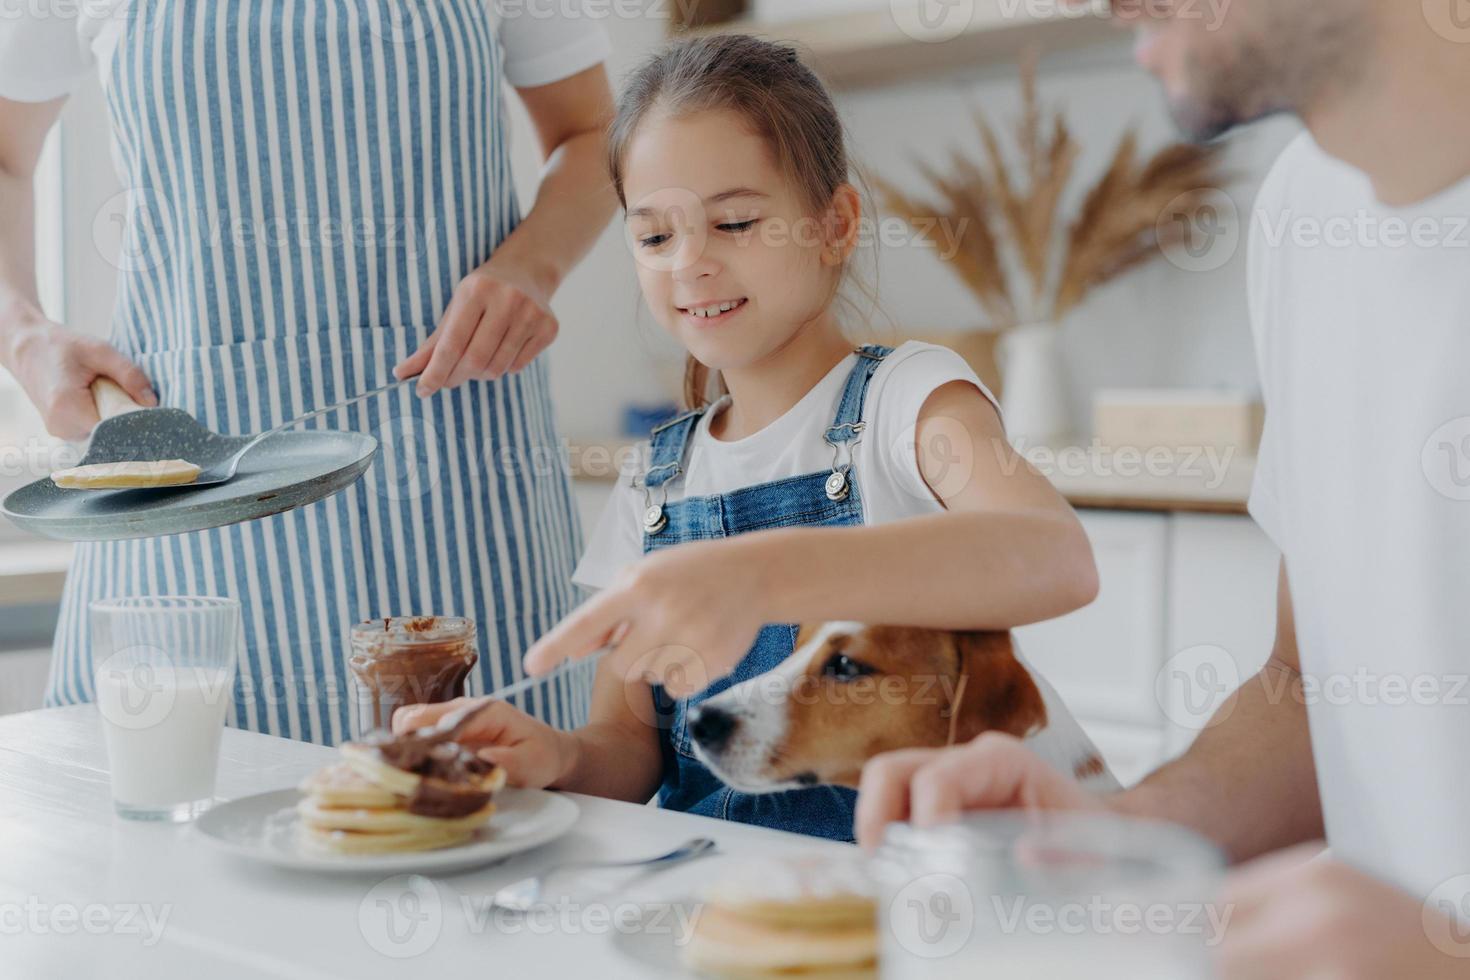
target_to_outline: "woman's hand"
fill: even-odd
[[[673,698],[691,696],[736,669],[766,621],[758,534],[737,539],[686,544],[651,553],[624,569],[611,585],[572,613],[531,647],[524,661],[529,673],[544,674],[564,660],[585,658],[603,647],[614,647],[606,662],[619,675],[662,684]]]
[[[477,714],[457,739],[460,744],[475,750],[480,757],[505,769],[508,783],[518,787],[539,789],[558,784],[575,763],[575,744],[569,735],[555,729],[502,701]],[[443,716],[489,699],[460,698],[446,703],[405,706],[395,712],[392,719],[393,731],[400,734],[434,724]]]
[[[968,743],[942,749],[915,749],[887,753],[871,759],[862,771],[855,822],[859,842],[869,850],[879,844],[885,827],[891,822],[908,820],[919,826],[930,826],[953,820],[965,811],[1004,808],[1097,811],[1108,809],[1103,797],[1083,789],[1073,778],[1055,770],[1013,736],[988,731]]]
[[[99,376],[115,380],[139,405],[152,406],[159,404],[147,375],[107,342],[86,337],[37,316],[19,324],[0,324],[0,335],[7,339],[4,362],[40,413],[48,432],[61,439],[84,440],[100,420],[90,386]]]
[[[1222,977],[1261,980],[1327,976],[1344,980],[1397,977],[1425,980],[1467,976],[1470,966],[1463,957],[1470,948],[1463,928],[1432,903],[1426,904],[1400,890],[1335,860],[1309,859],[1321,849],[1321,843],[1284,850],[1249,863],[1228,877],[1220,903],[1231,914],[1218,953]],[[1464,892],[1445,903],[1456,907]]]
[[[560,326],[550,311],[550,290],[538,283],[538,277],[493,258],[461,281],[439,324],[417,351],[395,368],[395,376],[400,379],[419,375],[418,394],[425,397],[471,380],[493,380],[522,370],[555,340]]]

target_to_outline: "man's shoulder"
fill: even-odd
[[[1274,161],[1256,196],[1255,210],[1258,215],[1288,208],[1312,207],[1316,203],[1340,194],[1349,187],[1356,193],[1364,179],[1360,173],[1324,151],[1308,131],[1303,131],[1291,140]]]

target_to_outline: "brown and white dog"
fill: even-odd
[[[764,793],[821,784],[857,787],[864,763],[880,753],[904,748],[939,747],[968,741],[986,731],[1015,735],[1051,765],[1097,791],[1119,788],[1098,751],[1048,683],[1021,660],[1008,632],[961,632],[836,622],[801,629],[792,657],[776,669],[707,699],[691,713],[689,733],[698,757],[725,783],[742,792]]]

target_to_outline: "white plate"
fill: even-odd
[[[619,953],[638,966],[642,975],[661,977],[696,977],[682,966],[681,948],[690,938],[686,931],[699,913],[698,903],[692,897],[683,898],[644,905],[636,926],[615,931],[612,938],[613,946]]]
[[[295,808],[302,795],[296,788],[248,796],[214,806],[194,822],[196,832],[215,846],[235,855],[285,868],[315,871],[391,873],[400,872],[451,872],[481,866],[539,846],[561,836],[575,824],[579,811],[577,805],[565,796],[541,790],[505,789],[494,795],[496,810],[487,827],[479,830],[471,841],[457,846],[427,851],[385,854],[353,855],[324,854],[303,846],[297,835],[299,821]]]

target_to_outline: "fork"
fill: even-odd
[[[585,870],[642,867],[651,870],[662,870],[693,859],[713,851],[717,844],[709,838],[694,838],[672,851],[654,858],[628,861],[570,863],[554,867],[537,875],[520,880],[497,891],[491,898],[491,907],[517,913],[526,913],[539,902],[545,882],[554,875],[573,870]]]

